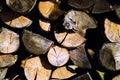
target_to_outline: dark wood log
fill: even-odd
[[[120,42],[120,34],[119,36],[120,32],[120,26],[119,28],[120,24],[118,24],[114,22],[113,22],[106,18],[104,22],[105,34],[108,39],[112,42]]]
[[[29,12],[33,9],[35,5],[37,0],[6,0],[6,3],[8,6],[9,7],[14,11],[22,14],[24,13],[28,13]]]
[[[64,48],[57,46],[53,46],[53,48],[52,46],[48,52],[47,57],[48,57],[48,61],[54,66],[59,67],[64,65],[68,62],[69,58],[68,50]]]
[[[23,42],[25,47],[29,52],[34,54],[37,55],[45,54],[53,44],[53,41],[50,40],[38,34],[36,34],[30,31],[26,30],[23,31],[22,40]]]
[[[85,51],[84,44],[83,44],[78,47],[76,48],[78,49],[70,50],[69,54],[70,52],[70,58],[75,65],[80,67],[81,68],[86,69],[90,69],[91,67],[91,65],[89,61]]]
[[[65,27],[65,29],[70,30],[72,30],[79,33],[81,36],[85,36],[86,32],[87,29],[92,28],[96,28],[97,24],[96,26],[96,23],[92,17],[91,17],[86,13],[81,11],[71,10],[65,15],[64,19],[64,23],[63,24]]]
[[[0,37],[0,52],[3,53],[7,53],[5,54],[16,52],[18,50],[20,43],[19,39],[19,35],[16,33],[6,28],[1,27],[3,28],[1,28]]]
[[[96,2],[92,10],[92,13],[98,14],[112,11],[114,10],[112,6],[112,5],[109,4],[107,0],[96,0]]]
[[[108,70],[115,71],[120,70],[120,43],[105,43],[102,47],[99,54],[99,59],[102,66]]]

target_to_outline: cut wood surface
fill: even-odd
[[[69,5],[78,9],[85,9],[91,7],[94,3],[95,5],[95,0],[68,0],[68,3]]]
[[[4,80],[5,77],[7,73],[8,69],[9,68],[4,68],[0,69],[0,80]]]
[[[64,15],[64,11],[63,11],[59,8],[58,4],[55,3],[51,1],[40,1],[39,4],[38,9],[39,7],[39,11],[42,15],[43,16],[46,18],[51,19],[49,20],[54,20],[58,19],[58,17],[62,15],[63,13]]]
[[[82,43],[86,41],[86,39],[77,33],[74,33],[62,32],[59,33],[55,31],[55,33],[54,31],[55,38],[57,41],[59,43],[63,46],[69,48],[73,48],[77,47],[82,44]]]
[[[86,32],[87,29],[92,28],[96,28],[97,27],[96,23],[92,17],[91,17],[86,13],[81,11],[71,10],[69,11],[68,11],[64,18],[64,20],[63,24],[65,27],[65,29],[70,30],[72,30],[78,32],[80,35],[85,36]]]
[[[113,22],[106,18],[104,22],[105,32],[106,37],[112,42],[120,42],[120,34],[119,36],[120,32],[120,24],[118,24],[114,22]]]
[[[46,21],[39,20],[39,24],[41,29],[46,32],[52,31],[51,30],[51,26],[50,22],[46,22]]]
[[[120,78],[120,74],[116,75],[115,78],[114,76],[112,80],[119,80]]]
[[[14,11],[22,14],[24,13],[28,13],[29,12],[33,9],[35,5],[37,0],[6,0],[6,3],[8,6],[9,7]]]
[[[13,66],[11,65],[15,64],[15,62],[16,62],[18,58],[17,55],[13,55],[10,54],[6,55],[0,55],[0,68],[3,68]]]
[[[37,56],[38,57],[29,58],[31,59],[26,59],[24,69],[25,75],[27,79],[28,80],[49,80],[50,79],[51,71],[52,73],[51,67],[45,58],[41,58]]]
[[[32,20],[31,20],[28,18],[24,16],[17,13],[11,12],[10,11],[6,12],[0,13],[0,16],[3,22],[11,27],[16,28],[23,28],[28,27],[32,24]],[[8,15],[9,15],[9,16],[8,17]]]
[[[66,79],[67,79],[77,74],[73,71],[75,70],[72,70],[66,66],[62,66],[64,67],[60,67],[54,70],[52,74],[51,78],[55,78],[55,79],[60,80],[63,79],[61,80]]]
[[[1,27],[3,28],[1,28],[0,37],[0,52],[3,53],[12,53],[18,50],[20,43],[19,39],[19,35],[16,33],[6,28]]]
[[[53,41],[50,40],[38,34],[32,33],[31,31],[25,30],[24,31],[22,36],[22,40],[26,49],[30,52],[36,55],[45,54],[53,44]]]
[[[83,44],[78,47],[77,48],[77,49],[70,50],[69,54],[70,52],[70,58],[75,65],[81,67],[79,68],[83,68],[86,69],[84,68],[90,69],[91,67],[91,65],[86,54],[85,49],[85,45]]]
[[[100,51],[99,56],[100,62],[102,66],[109,70],[115,71],[120,70],[120,43],[105,43],[102,47]]]
[[[52,46],[48,52],[48,56],[47,54],[48,60],[52,65],[57,67],[62,66],[66,64],[68,62],[69,58],[68,50],[64,48],[62,48],[58,46],[53,46],[53,48]]]

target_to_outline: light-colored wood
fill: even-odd
[[[90,16],[86,13],[81,11],[71,10],[66,13],[68,14],[65,14],[63,25],[65,26],[65,29],[70,30],[72,30],[79,33],[81,36],[85,36],[86,32],[86,30],[92,28],[96,28],[97,26],[95,20]]]
[[[22,15],[8,11],[9,12],[6,12],[0,13],[0,16],[3,22],[7,25],[8,25],[13,28],[23,28],[28,27],[32,24],[32,20],[31,20],[28,18]],[[8,15],[9,15],[9,16],[8,17]]]
[[[59,43],[63,46],[69,48],[73,48],[77,47],[82,44],[82,43],[86,41],[86,39],[77,33],[73,33],[63,32],[59,32],[61,33],[54,32],[55,38],[57,41]]]
[[[23,31],[22,40],[26,49],[31,53],[37,55],[45,54],[53,44],[53,41],[50,40],[40,35],[27,30],[25,30]]]
[[[19,35],[16,33],[10,30],[5,28],[1,28],[0,39],[0,52],[3,53],[12,53],[18,50],[20,43],[19,39]]]
[[[59,19],[57,18],[65,12],[61,10],[60,10],[58,5],[55,3],[51,1],[40,1],[39,4],[38,8],[39,8],[40,13],[46,18],[51,19],[49,20],[54,20]]]
[[[46,22],[42,20],[39,20],[39,24],[41,29],[46,32],[49,32],[51,30],[51,26],[50,22]]]
[[[6,0],[6,3],[10,9],[11,8],[13,11],[23,14],[24,13],[28,13],[29,12],[33,9],[35,5],[37,0]]]
[[[4,80],[5,77],[7,73],[8,69],[9,68],[2,68],[4,69],[0,69],[0,80]]]
[[[41,58],[37,56],[38,57],[34,57],[26,60],[25,63],[24,69],[25,75],[27,79],[28,80],[35,80],[36,77],[36,80],[49,80],[50,79],[51,71],[52,73],[51,67],[47,61],[46,59],[42,58]]]
[[[17,55],[14,55],[9,54],[5,55],[0,55],[0,68],[3,68],[13,66],[11,65],[15,64],[15,62],[16,62],[18,58]]]
[[[112,42],[120,42],[120,24],[118,24],[114,22],[113,22],[106,18],[104,22],[105,34],[108,39]]]
[[[53,46],[53,48],[52,46],[48,52],[48,56],[47,54],[48,60],[52,65],[57,67],[62,66],[66,64],[68,62],[69,58],[68,50],[64,48],[62,48],[58,46]]]
[[[61,80],[66,79],[67,79],[77,74],[73,71],[75,70],[70,71],[69,69],[72,69],[65,66],[62,67],[60,67],[53,71],[51,78],[55,78],[59,80],[63,79]]]

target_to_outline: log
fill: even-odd
[[[87,29],[92,28],[96,28],[97,25],[96,24],[95,20],[86,13],[81,11],[71,10],[69,11],[68,11],[64,18],[64,20],[63,24],[65,27],[65,29],[70,30],[72,30],[79,33],[81,36],[85,36],[86,32]]]
[[[114,10],[112,6],[112,5],[109,4],[107,0],[96,0],[96,2],[92,10],[92,13],[98,14],[112,11]]]
[[[3,68],[13,66],[11,65],[15,64],[15,62],[16,62],[18,58],[17,55],[14,55],[9,54],[5,55],[0,55],[0,68]]]
[[[111,79],[114,80],[119,80],[120,78],[120,74],[119,74],[115,76]]]
[[[0,69],[0,80],[4,80],[5,77],[7,73],[8,69],[9,68],[4,68]]]
[[[104,24],[105,32],[104,30],[106,37],[107,37],[109,41],[114,42],[120,42],[120,35],[119,37],[120,31],[120,24],[118,24],[114,22],[113,22],[106,18],[104,22]]]
[[[86,39],[77,33],[71,33],[64,31],[66,32],[58,32],[56,31],[54,32],[55,38],[56,39],[58,43],[67,48],[76,48],[77,47],[86,41]]]
[[[26,59],[24,68],[24,72],[27,79],[28,80],[49,80],[50,78],[51,72],[52,72],[50,64],[47,62],[46,58],[42,57],[42,58],[38,56],[32,58]]]
[[[36,3],[37,0],[6,0],[6,3],[8,6],[10,8],[14,11],[22,14],[30,12],[34,7]]]
[[[7,12],[0,13],[0,16],[3,22],[7,25],[13,28],[23,28],[28,27],[32,24],[32,20],[31,20],[28,18],[22,15],[9,11]],[[9,16],[8,17],[8,15],[9,15]]]
[[[51,30],[51,26],[50,22],[41,20],[39,20],[39,24],[41,29],[43,30],[41,31],[50,32]]]
[[[113,71],[116,71],[120,70],[120,43],[105,43],[100,50],[99,54],[99,58],[98,58],[100,62],[100,63],[105,69]]]
[[[64,10],[63,12],[59,7],[58,4],[51,1],[40,1],[39,4],[38,9],[39,7],[39,11],[42,15],[42,16],[51,20],[55,20],[59,18],[59,16],[60,16],[64,14]]]
[[[64,67],[60,67],[54,70],[52,74],[51,78],[55,78],[55,79],[60,80],[63,79],[61,80],[66,79],[67,79],[77,74],[73,71],[75,70],[71,70],[73,69],[66,67],[68,66],[62,66]]]
[[[70,58],[73,63],[77,66],[83,69],[91,69],[91,65],[86,54],[85,50],[84,46],[85,48],[85,44],[83,44],[81,45],[75,49],[69,51]]]
[[[117,15],[120,20],[120,5],[116,5],[115,8],[116,15]]]
[[[90,8],[94,3],[95,5],[95,0],[68,0],[68,3],[69,5],[78,9],[83,9]]]
[[[16,52],[18,50],[20,43],[19,39],[19,35],[16,33],[6,28],[1,27],[3,28],[1,28],[0,37],[0,52],[3,53],[9,54],[10,53]]]
[[[53,44],[53,41],[50,40],[40,35],[27,30],[25,30],[23,31],[22,40],[24,45],[27,50],[31,53],[37,55],[42,55],[46,53]]]
[[[71,80],[93,80],[90,74],[87,72],[87,73],[79,76]]]
[[[48,52],[47,56],[48,60],[50,63],[51,64],[54,66],[59,67],[64,65],[68,62],[69,58],[68,50],[64,48],[57,46],[53,46],[53,48],[52,46]]]

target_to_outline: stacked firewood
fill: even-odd
[[[119,0],[114,1],[106,0],[0,0],[0,58],[0,80],[119,80],[120,74],[120,17],[120,4]]]

